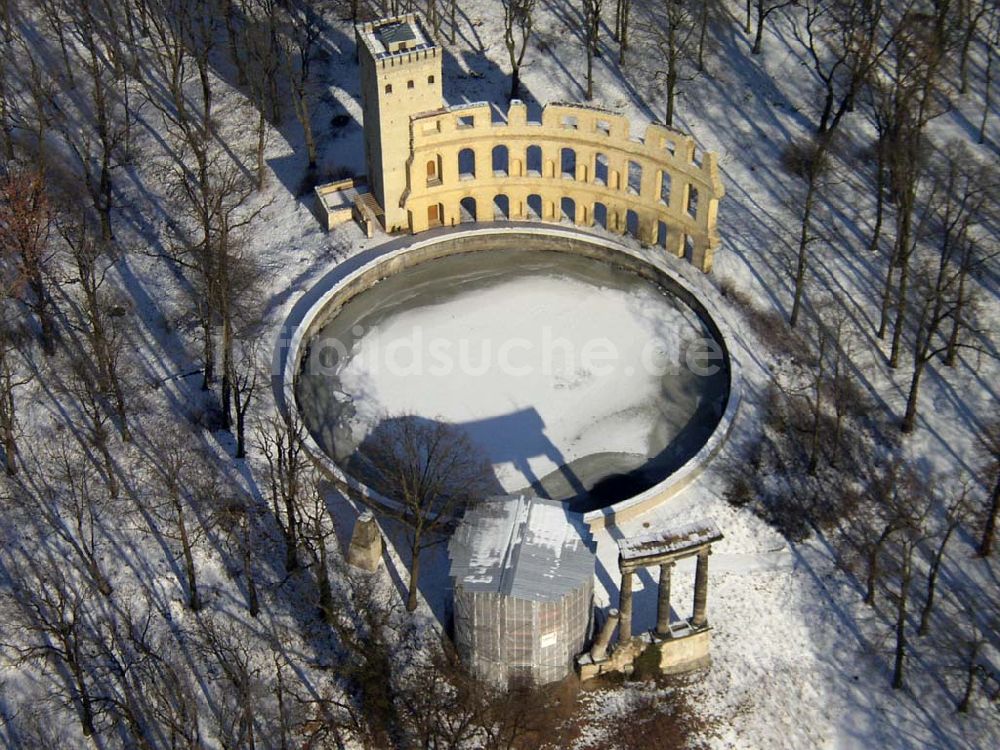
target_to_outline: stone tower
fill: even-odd
[[[384,211],[386,231],[409,229],[408,215],[400,203],[407,186],[406,166],[410,153],[410,116],[442,107],[441,50],[415,14],[408,15],[356,25],[356,31],[362,89],[366,163],[372,192]]]

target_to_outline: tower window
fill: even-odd
[[[407,88],[409,89],[413,89],[414,87],[414,82],[413,80],[409,80],[407,83]]]
[[[386,94],[391,94],[392,92],[392,84],[386,84],[384,89]]]
[[[427,83],[432,85],[435,81],[435,76],[433,75],[429,75],[427,79]]]

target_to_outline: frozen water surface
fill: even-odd
[[[323,448],[342,465],[383,419],[404,414],[453,423],[464,429],[492,460],[499,488],[510,493],[530,486],[544,496],[571,501],[575,510],[607,505],[659,482],[699,449],[718,421],[726,397],[728,377],[719,358],[714,375],[689,365],[706,365],[702,354],[713,346],[712,336],[694,311],[656,284],[609,264],[563,253],[499,249],[437,259],[402,271],[353,298],[311,341],[296,388],[305,424]]]

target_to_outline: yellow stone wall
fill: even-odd
[[[526,105],[515,101],[510,105],[506,122],[492,122],[490,105],[482,103],[418,113],[410,117],[402,203],[410,231],[417,233],[439,225],[451,226],[473,220],[470,200],[475,202],[475,221],[539,219],[543,221],[567,221],[587,227],[599,222],[612,232],[631,233],[644,243],[661,246],[708,272],[719,240],[716,229],[718,203],[724,194],[715,154],[697,151],[693,138],[656,124],[648,125],[641,139],[631,138],[627,118],[610,111],[584,105],[550,104],[544,108],[541,121],[528,121]],[[669,198],[661,199],[662,175],[669,175]],[[571,149],[574,159],[564,158],[563,149]],[[460,174],[460,152],[465,151],[463,168]]]

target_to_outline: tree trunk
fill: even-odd
[[[588,38],[586,44],[587,49],[586,62],[586,74],[587,78],[586,93],[586,99],[589,101],[593,99],[593,63],[594,51],[589,29],[588,30]]]
[[[765,14],[764,5],[764,0],[757,0],[757,26],[753,46],[751,52],[756,55],[760,53],[762,49],[762,39],[764,27]]]
[[[815,167],[810,166],[809,170],[808,185],[803,210],[803,216],[801,225],[795,279],[793,302],[789,323],[792,328],[796,327],[801,311],[807,265],[808,245],[810,241],[810,220],[815,198],[815,193],[817,177],[815,173]]]
[[[709,15],[708,6],[707,2],[701,4],[701,10],[699,30],[699,35],[697,51],[697,70],[702,73],[705,68],[704,57],[704,53],[706,45],[707,31]]]
[[[628,49],[628,35],[630,8],[631,0],[621,0],[619,4],[620,12],[619,49],[619,65],[624,67],[626,58],[626,53]]]
[[[947,544],[956,527],[954,523],[950,523],[931,563],[928,573],[927,592],[925,602],[921,612],[918,634],[922,636],[926,635],[929,627],[929,619],[933,609],[936,589],[936,583]]]
[[[668,55],[668,64],[666,88],[666,104],[665,125],[669,127],[673,126],[674,106],[675,92],[677,80],[677,63],[675,54],[671,51]]]
[[[981,557],[987,557],[991,555],[998,515],[1000,515],[1000,471],[996,477],[991,495],[990,506],[985,522],[983,534],[977,549],[977,554]]]
[[[418,607],[418,581],[420,569],[420,547],[419,543],[415,543],[412,547],[412,560],[410,570],[408,593],[406,607],[407,611],[412,612]]]
[[[993,44],[987,44],[987,62],[983,80],[984,90],[984,98],[982,114],[977,141],[980,145],[985,143],[985,133],[988,120],[988,116],[991,109],[991,94],[992,72],[993,63],[995,55]]]
[[[245,511],[242,522],[243,528],[243,537],[242,541],[243,551],[243,571],[247,586],[248,600],[248,610],[251,617],[257,618],[260,610],[258,594],[255,577],[253,571],[252,548],[250,524]]]
[[[868,554],[866,584],[866,594],[864,598],[864,603],[870,606],[874,606],[875,602],[875,591],[879,573],[879,557],[882,547],[894,530],[893,524],[887,524],[876,541],[871,547]]]
[[[290,572],[294,570],[298,567],[298,558],[297,554],[298,540],[295,517],[294,499],[290,496],[286,496],[285,501],[287,522],[285,529],[285,544],[286,548],[285,563],[285,568],[286,572]]]
[[[903,567],[900,584],[900,593],[898,598],[895,628],[896,640],[894,667],[892,682],[893,689],[901,689],[905,683],[904,671],[907,645],[906,632],[906,611],[912,572],[912,543],[907,542],[903,554]]]
[[[902,433],[911,433],[915,428],[915,421],[917,414],[920,380],[926,365],[926,361],[918,352],[915,356],[914,368],[910,385],[905,413],[901,426]]]
[[[967,664],[966,673],[966,680],[962,698],[957,707],[958,713],[968,713],[970,708],[975,684],[975,679],[978,668],[977,664],[977,660],[980,648],[980,644],[976,641],[972,646]]]
[[[888,364],[891,369],[898,368],[906,315],[910,258],[910,235],[912,215],[912,203],[913,195],[908,195],[898,209],[901,215],[899,224],[897,258],[900,269],[900,273],[896,303],[896,318],[893,331],[891,350]]]
[[[520,93],[519,66],[516,64],[512,66],[511,87],[509,97],[510,100],[519,99]]]
[[[201,605],[197,584],[195,564],[181,504],[177,498],[175,507],[177,515],[178,531],[182,547],[188,588],[188,606],[193,611],[200,611]]]

